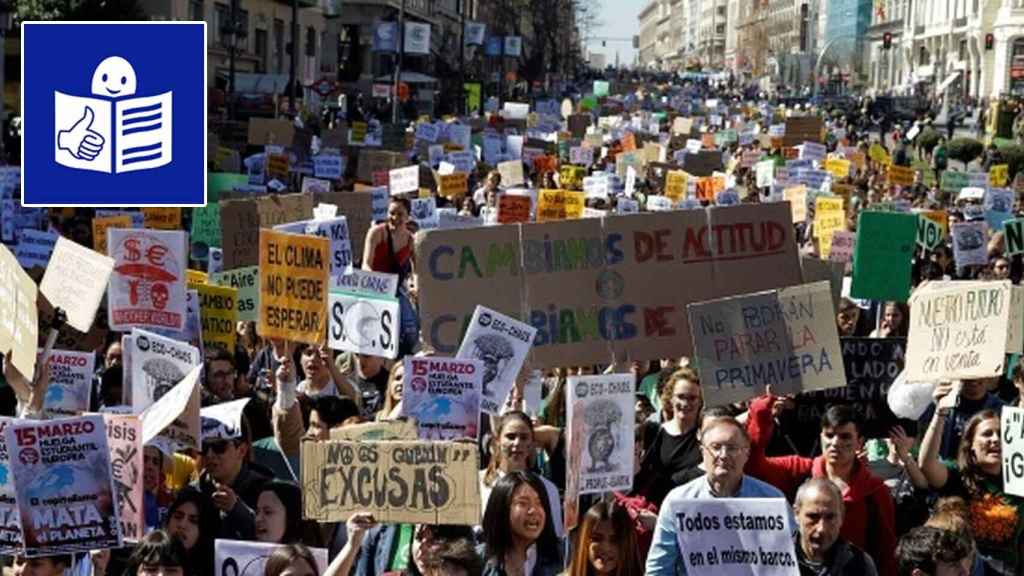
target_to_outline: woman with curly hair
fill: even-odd
[[[659,507],[669,490],[701,475],[698,465],[702,459],[697,433],[703,407],[702,391],[697,373],[692,368],[681,368],[674,372],[664,387],[661,398],[662,408],[672,414],[671,419],[664,421],[658,429],[653,441],[643,457],[640,476],[645,482],[634,490]]]
[[[938,458],[941,433],[950,408],[939,408],[935,412],[924,438],[919,457],[919,464],[930,485],[944,496],[960,496],[968,502],[971,528],[978,545],[978,551],[986,565],[987,573],[1008,576],[1021,573],[1021,555],[1024,502],[1021,498],[1005,493],[1002,472],[1000,414],[994,410],[982,410],[968,420],[959,446],[956,463],[945,463]],[[952,390],[949,384],[937,385],[934,394],[937,404]]]

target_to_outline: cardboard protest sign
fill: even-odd
[[[915,175],[913,168],[901,166],[892,165],[888,167],[888,175],[890,184],[901,186],[913,186]]]
[[[122,215],[105,217],[97,217],[92,219],[93,241],[94,250],[102,254],[108,254],[107,235],[110,228],[122,228],[126,229],[132,227],[131,217],[125,214]]]
[[[684,309],[690,303],[801,283],[789,208],[784,204],[735,206],[544,223],[428,232],[417,241],[417,262],[424,263],[419,280],[419,299],[423,337],[438,354],[453,354],[462,338],[461,331],[478,304],[519,319],[538,329],[530,363],[537,368],[607,362],[610,356],[640,360],[674,356],[690,350],[691,341]],[[703,282],[684,282],[683,278],[703,278]],[[713,242],[716,235],[729,241]]]
[[[403,419],[402,420],[378,421],[332,428],[330,432],[330,440],[338,440],[357,441],[361,442],[391,440],[417,440],[418,434],[415,420]]]
[[[910,299],[911,314],[907,348],[906,377],[907,381],[947,381],[951,379],[982,378],[1002,375],[1008,343],[1011,297],[1011,285],[1008,281],[990,282],[929,282],[914,292]]]
[[[38,345],[38,334],[37,287],[34,281],[18,264],[14,256],[4,245],[0,244],[0,352],[13,367],[23,376],[30,381],[34,378]]]
[[[1002,440],[1001,453],[1003,462],[1002,467],[1004,489],[1006,493],[1018,496],[1024,496],[1024,409],[1007,406],[1001,408],[1001,422],[1000,435]]]
[[[387,216],[387,208],[390,197],[386,187],[380,188],[365,188],[357,184],[357,191],[335,192],[317,195],[317,201],[337,205],[339,215],[345,216],[348,228],[349,241],[353,251],[353,264],[361,260],[363,246],[367,232],[373,226],[374,222],[386,220]]]
[[[346,158],[338,154],[320,154],[313,157],[314,169],[314,176],[317,178],[322,178],[329,181],[338,180],[343,176],[346,166]]]
[[[791,509],[784,498],[715,498],[711,499],[679,499],[671,501],[671,519],[676,528],[681,561],[690,575],[713,573],[722,576],[799,576],[800,572],[793,537],[794,529]]]
[[[835,231],[832,236],[832,241],[830,246],[829,259],[832,262],[848,263],[852,261],[855,249],[856,236],[856,232],[840,231]]]
[[[784,188],[783,197],[790,205],[793,224],[805,222],[807,218],[807,187],[803,185]]]
[[[47,360],[50,373],[50,382],[44,398],[43,412],[46,417],[53,418],[68,416],[77,416],[88,410],[94,372],[95,354],[62,350],[52,350]]]
[[[250,266],[232,270],[228,270],[212,274],[210,278],[212,284],[231,288],[237,291],[235,298],[237,316],[237,320],[244,321],[258,321],[258,309],[260,291],[259,286],[259,266]]]
[[[357,166],[357,179],[362,182],[373,182],[373,173],[382,171],[387,172],[392,169],[401,167],[405,162],[404,155],[397,152],[367,149],[363,149],[359,151]]]
[[[19,242],[15,248],[15,256],[20,265],[27,270],[35,267],[46,268],[59,236],[56,232],[38,230],[24,229],[19,231]]]
[[[466,173],[457,172],[447,175],[442,175],[438,177],[439,191],[440,195],[450,199],[460,198],[468,194],[468,176]]]
[[[198,293],[202,332],[202,337],[204,349],[208,350],[212,347],[220,347],[229,352],[234,352],[237,335],[236,328],[238,317],[238,289],[229,287],[210,284],[191,285]]]
[[[948,217],[945,211],[918,212],[917,231],[916,242],[918,246],[926,250],[933,250],[944,243],[946,236],[946,230],[948,226]]]
[[[1003,224],[1005,239],[1006,255],[1011,256],[1024,253],[1024,218],[1018,218],[1016,219],[1006,220]]]
[[[218,539],[214,540],[214,576],[264,576],[266,563],[276,550],[284,545],[279,544],[240,540]],[[309,548],[316,563],[317,573],[325,575],[328,564],[328,551],[324,548]]]
[[[988,262],[987,239],[987,224],[983,221],[974,221],[970,222],[958,222],[951,225],[955,261],[957,268],[963,268],[967,266],[985,266]]]
[[[24,556],[31,557],[120,547],[122,543],[118,507],[111,475],[111,464],[103,416],[93,415],[46,421],[16,420],[6,427],[4,434],[9,456],[9,473],[15,480],[16,499],[24,538]]]
[[[404,358],[404,380],[400,416],[413,418],[417,424],[419,438],[423,440],[452,440],[462,438],[476,439],[479,431],[481,392],[485,369],[485,361],[436,357],[408,357]]]
[[[569,429],[567,443],[570,454],[579,450],[582,455],[579,470],[579,494],[600,493],[611,491],[628,491],[632,486],[634,473],[632,451],[634,443],[635,402],[634,377],[630,374],[607,374],[603,375],[569,377],[567,384],[568,396],[566,419]]]
[[[854,270],[850,293],[853,298],[905,302],[910,294],[912,256],[916,238],[917,215],[869,211],[860,213],[857,229],[857,237],[854,256]]]
[[[842,179],[849,176],[851,165],[850,161],[842,159],[831,158],[824,161],[823,168],[830,173],[837,179]]]
[[[168,392],[139,415],[142,427],[142,443],[147,444],[160,434],[183,449],[198,449],[200,445],[200,376],[202,372],[202,366],[196,366],[188,374]]]
[[[888,406],[888,390],[904,367],[906,354],[906,338],[862,338],[844,337],[839,340],[846,377],[845,386],[799,394],[796,398],[796,409],[794,413],[798,427],[813,430],[820,426],[821,417],[829,406],[841,404],[852,406],[861,416],[864,427],[863,434],[871,438],[887,438],[892,427],[901,423]]]
[[[989,170],[989,179],[991,186],[999,188],[1005,187],[1009,181],[1008,174],[1009,166],[1006,164],[999,164],[997,165],[992,165]]]
[[[784,146],[788,147],[800,145],[806,142],[822,143],[824,125],[823,120],[820,116],[794,116],[785,119],[785,129],[782,142]]]
[[[202,357],[197,348],[186,343],[143,330],[134,330],[129,345],[125,347],[124,354],[130,356],[131,388],[131,403],[134,413],[141,413],[177,385],[193,368],[202,364]]]
[[[66,312],[69,325],[82,333],[89,331],[113,270],[114,260],[102,254],[90,250],[62,237],[58,239],[46,271],[40,284],[40,291],[54,307],[59,307]]]
[[[542,189],[538,195],[537,222],[544,222],[556,220],[577,219],[581,217],[585,203],[585,193],[566,190],[550,190]]]
[[[536,335],[537,329],[527,324],[478,304],[475,309],[468,328],[456,355],[459,359],[476,359],[484,362],[484,373],[481,381],[482,394],[481,409],[488,414],[497,415],[501,413],[501,408],[516,380]]]
[[[678,201],[687,196],[688,173],[681,171],[673,170],[666,173],[665,184],[665,191],[664,195],[674,201]]]
[[[251,117],[248,123],[248,144],[260,146],[271,144],[286,147],[291,146],[295,133],[295,126],[290,120],[256,117]]]
[[[477,525],[480,520],[479,453],[475,443],[418,441],[353,442],[332,440],[325,442],[304,442],[301,451],[304,518],[321,522],[342,522],[356,512],[369,512],[381,523],[411,523]],[[386,491],[390,496],[385,499],[373,498],[374,491]],[[377,490],[358,489],[367,482],[368,477]]]
[[[332,291],[329,295],[329,318],[328,345],[331,349],[384,357],[393,359],[397,357],[400,310],[398,300],[393,295],[371,295],[345,291]]]
[[[354,268],[350,273],[339,275],[332,277],[331,286],[332,290],[338,290],[356,294],[387,297],[392,298],[396,296],[398,285],[398,275],[394,274],[374,272]]]
[[[111,229],[108,235],[108,254],[115,260],[108,293],[108,316],[111,329],[124,331],[136,327],[150,327],[180,331],[184,328],[186,307],[185,276],[187,261],[184,232],[124,229]]]
[[[526,222],[530,222],[531,198],[527,196],[519,196],[506,193],[498,197],[498,202],[497,221],[501,224],[505,224]]]
[[[822,237],[831,238],[832,234],[836,231],[845,229],[845,215],[843,198],[839,197],[816,196],[815,201],[814,233],[815,237]]]
[[[770,385],[779,395],[842,386],[845,381],[829,282],[810,284],[693,304],[687,307],[695,345],[695,352],[707,405],[714,406],[745,400],[760,394]]]
[[[192,208],[192,213],[190,238],[193,243],[201,243],[211,247],[221,247],[222,242],[221,237],[220,204],[216,202],[210,202],[205,206]]]
[[[391,195],[396,195],[408,193],[414,193],[418,191],[420,184],[419,180],[420,170],[418,165],[389,170],[389,185]]]
[[[126,415],[104,414],[103,418],[106,426],[107,441],[111,452],[111,477],[117,497],[121,530],[124,540],[137,541],[143,538],[146,528],[143,501],[143,451],[141,422],[136,415]]]
[[[325,337],[327,325],[328,276],[330,263],[328,239],[316,237],[282,233],[264,229],[260,231],[260,270],[259,333],[265,337],[274,337],[314,344],[320,344]]]
[[[21,553],[23,546],[23,541],[20,516],[16,502],[15,479],[10,473],[10,460],[6,442],[0,442],[0,468],[4,473],[0,475],[0,516],[3,520],[0,524],[0,554],[9,555]],[[16,419],[7,417],[0,417],[0,435],[4,434],[6,429]]]
[[[144,216],[144,227],[149,229],[170,230],[177,230],[181,228],[182,220],[182,211],[180,207],[145,207],[141,209]]]
[[[343,216],[338,216],[326,219],[307,220],[275,226],[274,230],[291,234],[315,236],[328,239],[330,251],[330,271],[331,275],[344,273],[351,270],[353,265],[353,251],[351,243],[347,218]]]

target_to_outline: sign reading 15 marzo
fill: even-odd
[[[98,23],[26,22],[22,24],[23,84],[23,121],[22,200],[26,206],[194,206],[206,204],[206,28],[204,22]]]

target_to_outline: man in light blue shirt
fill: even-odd
[[[684,500],[720,498],[785,498],[784,494],[775,487],[743,474],[744,467],[748,459],[750,444],[745,427],[731,417],[717,417],[705,421],[701,436],[705,475],[672,490],[666,497],[661,506],[651,548],[646,561],[646,574],[668,576],[685,575],[686,571],[679,546],[676,519],[673,515],[673,503]],[[797,524],[789,506],[789,525],[792,531]]]

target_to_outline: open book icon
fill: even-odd
[[[72,168],[111,173],[118,173],[151,169],[169,164],[172,160],[172,91],[153,96],[113,100],[75,96],[55,91],[55,160],[58,164]]]

